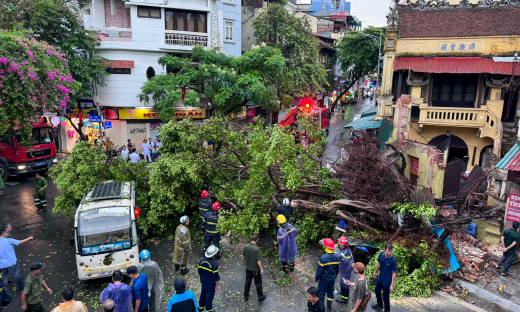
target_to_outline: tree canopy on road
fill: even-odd
[[[0,136],[8,129],[18,128],[26,141],[32,134],[32,123],[37,121],[46,112],[64,111],[79,86],[73,79],[69,70],[68,61],[63,54],[50,45],[25,36],[21,33],[0,30]]]
[[[334,107],[338,100],[361,78],[370,73],[375,72],[378,62],[379,42],[369,36],[379,38],[382,34],[381,41],[384,44],[386,33],[386,27],[377,28],[375,27],[368,27],[359,32],[347,32],[337,45],[337,49],[336,56],[343,72],[346,73],[347,79],[344,85],[344,88],[333,104]]]
[[[181,101],[184,106],[193,107],[198,107],[202,96],[209,101],[210,111],[225,114],[240,112],[246,104],[253,102],[263,108],[277,110],[279,106],[273,82],[267,78],[281,80],[281,76],[285,63],[280,51],[266,47],[260,47],[249,51],[239,57],[231,57],[213,50],[206,50],[201,47],[195,47],[190,58],[181,58],[169,55],[159,58],[158,62],[166,68],[167,73],[158,75],[146,82],[143,86],[139,95],[140,101],[153,104],[154,108],[163,120],[169,120],[174,114],[175,108]],[[182,102],[183,89],[185,94]]]
[[[151,209],[141,226],[159,233],[170,233],[174,225],[165,223],[161,221],[183,213],[187,207],[195,205],[202,189],[208,189],[215,200],[222,201],[220,228],[224,232],[230,230],[236,235],[251,234],[268,227],[268,222],[273,216],[273,196],[284,194],[298,194],[309,197],[316,194],[332,198],[339,187],[337,181],[329,177],[330,171],[321,168],[320,156],[323,152],[324,137],[315,125],[301,118],[299,123],[315,141],[305,147],[300,144],[295,144],[295,130],[278,128],[277,126],[264,128],[263,123],[259,120],[252,126],[242,126],[222,118],[214,118],[206,125],[200,127],[187,120],[178,122],[172,121],[161,127],[159,134],[162,143],[160,160],[152,166],[150,177],[150,187]],[[214,147],[208,149],[203,142],[213,142]]]
[[[87,142],[76,143],[69,158],[50,169],[50,175],[60,192],[55,199],[55,204],[53,210],[54,213],[64,213],[69,219],[74,216],[75,210],[88,190],[98,183],[102,183],[109,180],[126,182],[131,181],[135,182],[136,205],[140,208],[146,211],[149,206],[148,194],[149,190],[148,177],[149,173],[145,162],[140,162],[136,164],[123,161],[118,158],[113,159],[111,163],[106,162],[107,158],[103,149],[97,147],[93,147],[91,143]]]
[[[258,44],[264,43],[269,46],[280,50],[286,61],[287,66],[284,72],[285,79],[277,87],[277,93],[283,104],[287,106],[294,104],[292,98],[314,95],[328,85],[325,68],[318,60],[317,48],[319,43],[312,33],[309,20],[304,17],[297,17],[286,9],[283,3],[272,3],[267,6],[267,9],[260,13],[258,17],[253,20],[254,33],[257,40]]]
[[[68,60],[68,67],[73,79],[79,84],[75,94],[70,94],[70,107],[77,107],[79,100],[93,97],[92,83],[104,86],[104,78],[107,74],[106,69],[102,61],[107,60],[94,54],[97,41],[95,32],[84,29],[82,23],[78,18],[78,10],[74,3],[69,0],[0,0],[0,29],[25,32],[28,36],[33,37],[39,41],[44,41],[53,46]],[[71,122],[81,138],[83,134],[82,128],[83,124],[81,120],[77,125]]]

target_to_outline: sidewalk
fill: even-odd
[[[501,276],[499,271],[497,270],[494,278],[488,283],[484,280],[480,281],[476,284],[472,284],[455,278],[455,284],[456,284],[466,289],[475,296],[493,303],[505,309],[512,311],[520,311],[520,264],[516,264],[510,267],[509,276]]]

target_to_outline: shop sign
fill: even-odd
[[[506,216],[506,220],[515,221],[519,221],[520,223],[520,195],[514,193],[510,193],[508,203]]]
[[[159,114],[149,109],[119,109],[119,119],[160,119]],[[206,118],[206,109],[175,109],[175,115],[172,119],[177,119],[194,118],[201,119]]]
[[[112,122],[110,121],[105,121],[103,124],[104,129],[111,129],[112,127]]]
[[[414,175],[418,175],[419,167],[419,159],[414,157],[412,157],[411,162],[411,169],[410,173]]]
[[[79,101],[79,107],[81,110],[86,109],[94,108],[94,101],[90,99],[83,99]]]
[[[89,118],[90,123],[91,122],[101,122],[101,116],[95,115],[91,116]]]

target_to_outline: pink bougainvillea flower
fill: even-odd
[[[8,63],[8,59],[4,57],[0,57],[0,63],[1,63],[5,65]]]

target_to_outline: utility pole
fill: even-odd
[[[380,70],[379,67],[381,54],[382,40],[382,30],[380,29],[379,45],[379,49],[378,53],[376,69],[377,73],[376,78],[376,88],[374,97],[375,97],[377,104],[377,100],[379,81],[379,74]]]

